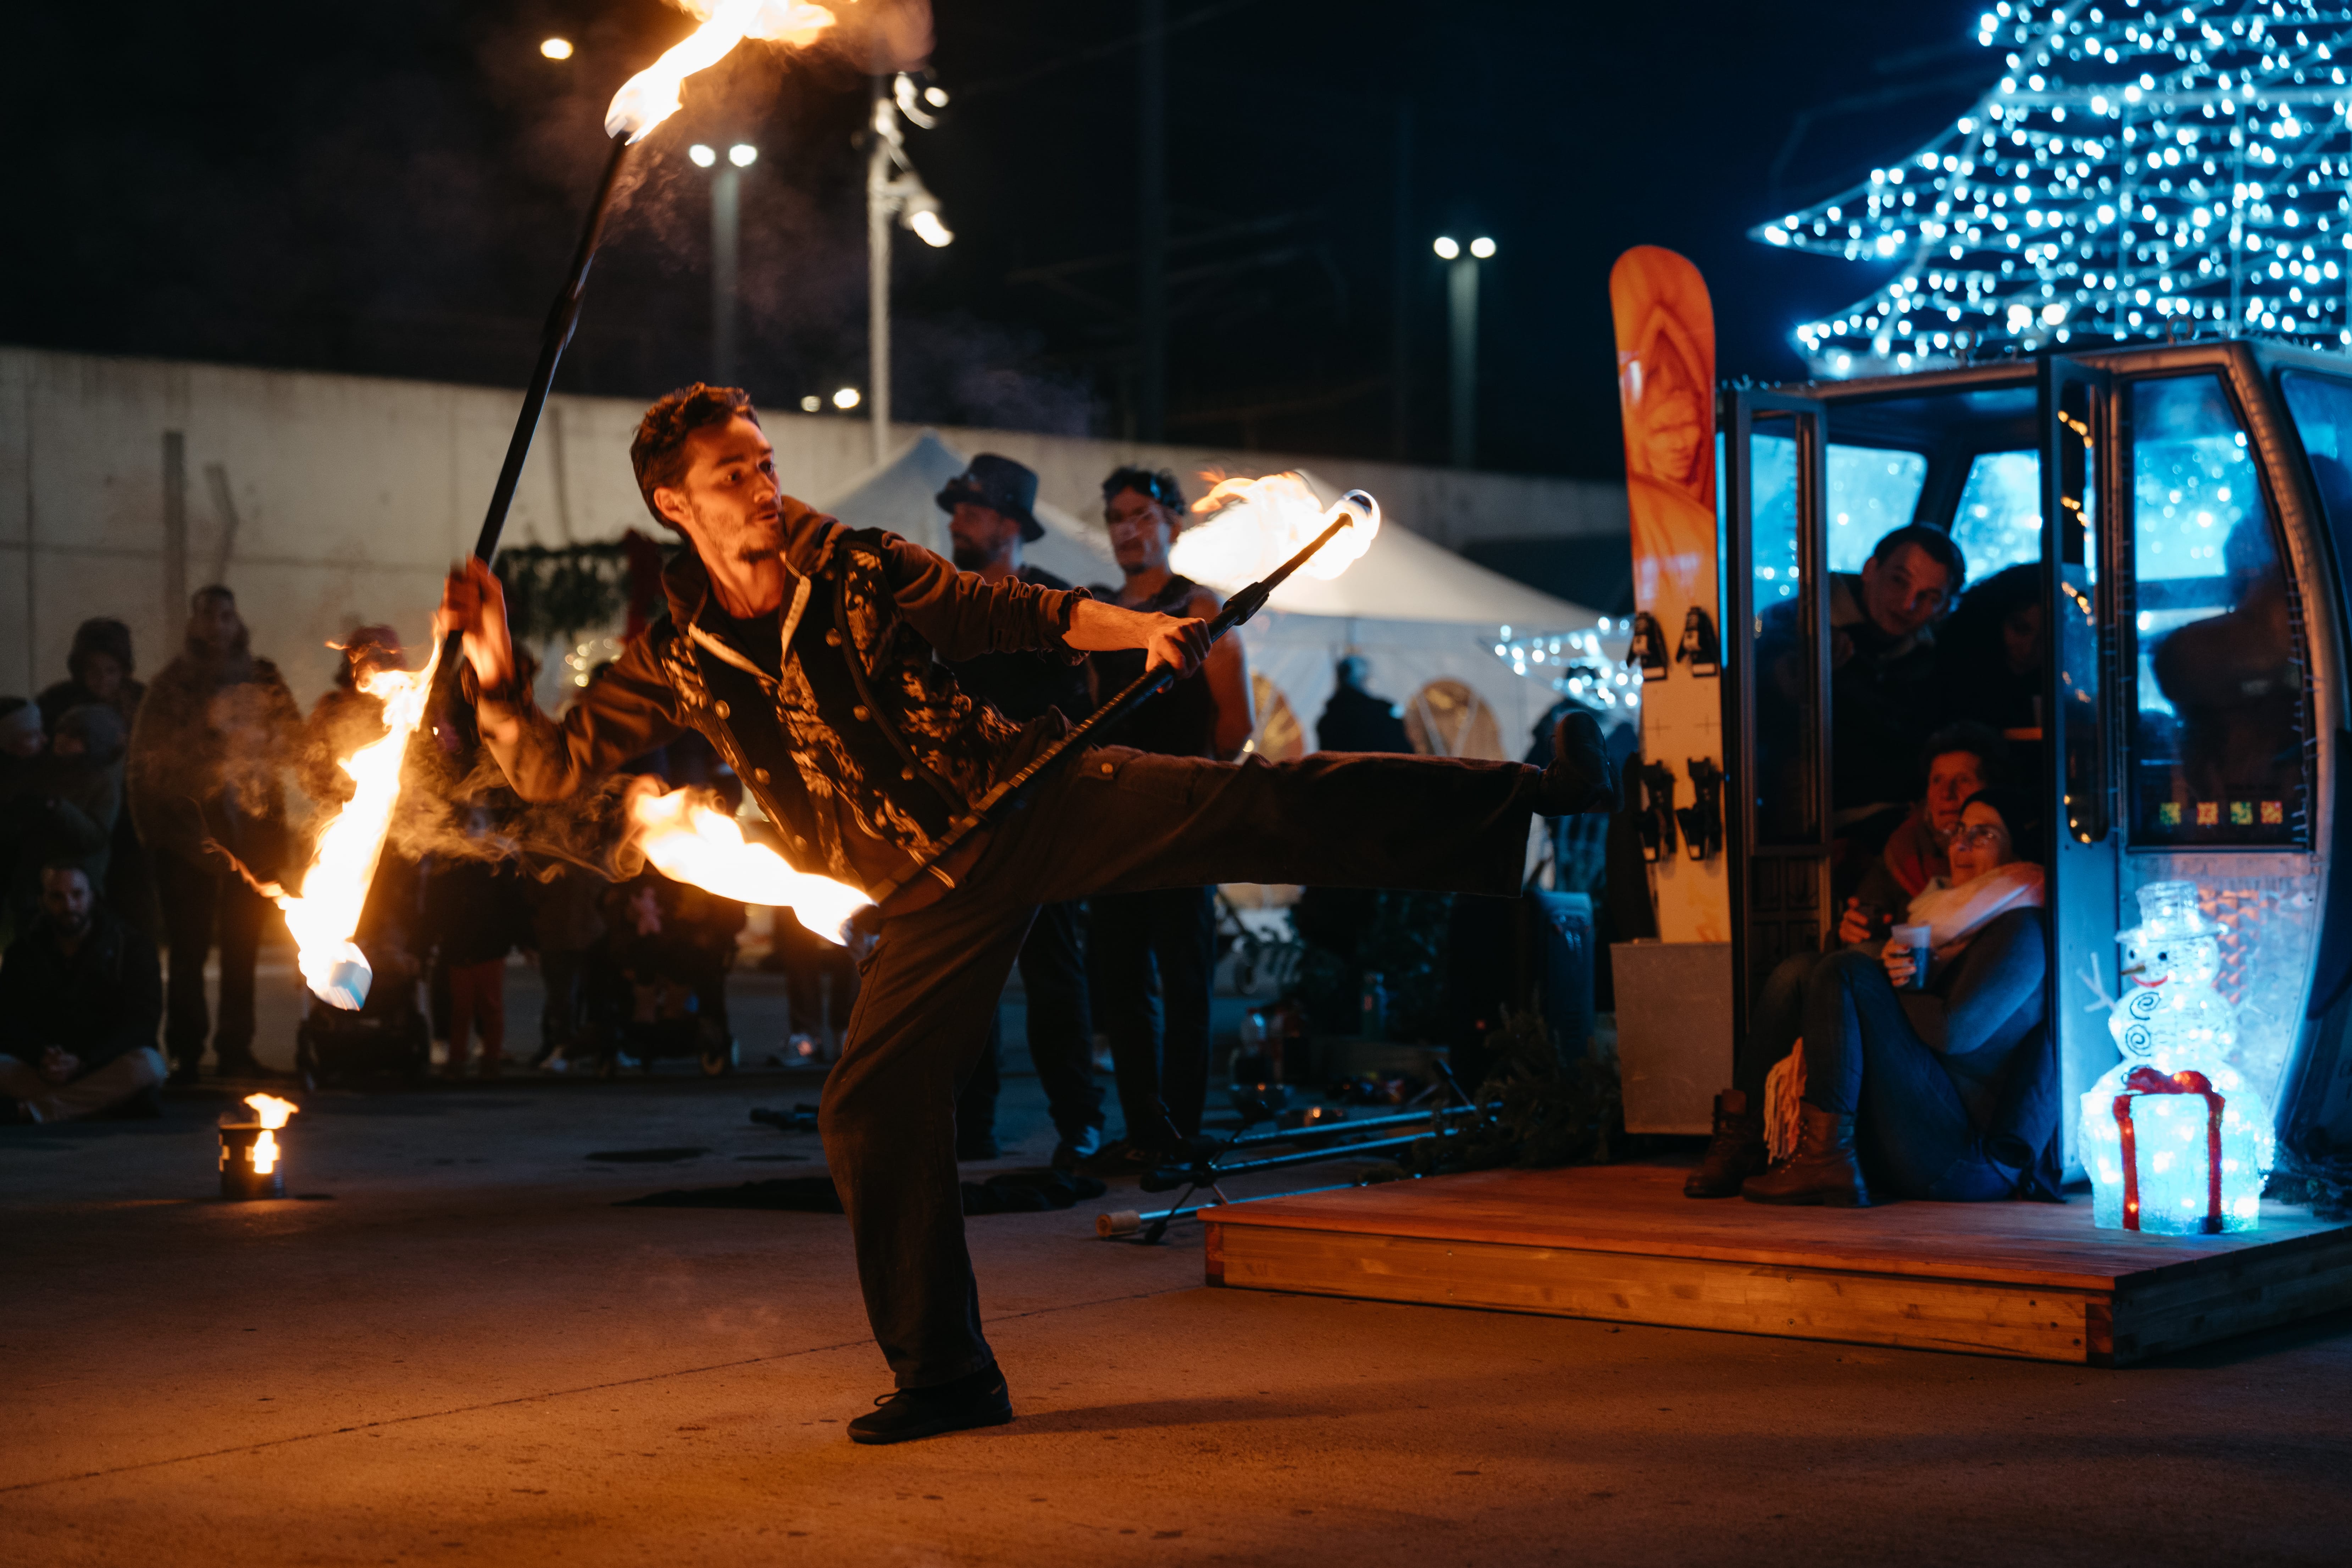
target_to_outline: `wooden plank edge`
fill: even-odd
[[[2116,1295],[2103,1365],[2126,1365],[2352,1307],[2352,1234],[2340,1234],[2335,1245],[2252,1249],[2124,1281]]]
[[[1410,1237],[1381,1237],[1383,1257],[1344,1283],[1311,1278],[1292,1228],[1249,1226],[1228,1221],[1236,1234],[1221,1237],[1219,1283],[1230,1288],[1495,1310],[1832,1342],[1863,1343],[2080,1364],[2092,1362],[2094,1324],[2105,1325],[2109,1299],[2103,1293],[1822,1268],[1783,1268],[1726,1260]],[[1700,1310],[1666,1316],[1625,1302],[1623,1310],[1601,1310],[1589,1302],[1574,1308],[1464,1292],[1465,1283],[1445,1271],[1396,1268],[1399,1254],[1412,1261],[1465,1255],[1465,1260],[1497,1262],[1514,1253],[1537,1253],[1690,1271],[1697,1280],[1710,1275],[1820,1288],[1833,1305],[1849,1287],[1896,1296],[1906,1284],[1924,1289],[1900,1310],[1864,1311],[1865,1327],[1832,1330],[1792,1317],[1773,1327],[1752,1301],[1708,1318]],[[1995,1312],[1983,1334],[1969,1335],[1933,1327],[1927,1305],[1947,1311],[1965,1301],[1981,1301]],[[1597,1278],[1574,1282],[1530,1281],[1530,1289],[1582,1289],[1604,1296],[1624,1296]],[[2020,1306],[2033,1313],[2056,1313],[2046,1322],[1994,1321],[2000,1309]],[[1661,1293],[1659,1300],[1698,1300],[1685,1287]],[[1728,1313],[1747,1310],[1752,1322],[1727,1321]],[[1244,1261],[1238,1273],[1233,1266],[1236,1248]]]

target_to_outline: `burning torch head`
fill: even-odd
[[[679,109],[683,79],[720,61],[747,37],[793,47],[805,47],[834,24],[835,15],[825,7],[793,0],[677,0],[682,8],[703,20],[701,26],[623,85],[611,102],[605,121],[606,134],[636,142]]]

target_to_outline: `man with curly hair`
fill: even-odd
[[[477,561],[453,570],[445,590],[442,627],[465,633],[465,677],[487,744],[520,795],[561,799],[689,727],[709,738],[774,826],[796,867],[868,889],[905,877],[986,791],[1066,731],[1058,710],[1019,726],[961,690],[947,664],[992,652],[1143,650],[1150,666],[1191,674],[1211,647],[1204,621],[1122,608],[1077,592],[966,572],[893,533],[852,530],[782,493],[772,449],[743,392],[698,384],[659,400],[643,418],[630,454],[648,510],[690,545],[664,572],[669,611],[555,724],[519,682],[498,581]],[[953,1108],[985,1044],[1001,988],[1038,905],[1106,892],[1238,880],[1516,892],[1531,816],[1603,809],[1614,800],[1610,763],[1590,720],[1565,730],[1555,765],[1322,753],[1286,765],[1094,749],[1039,780],[1024,808],[905,886],[873,914],[877,941],[820,1114],[829,1167],[850,1221],[868,1318],[898,1387],[849,1427],[856,1442],[891,1443],[1012,1419],[1005,1381],[982,1330],[978,1292],[963,1236]]]

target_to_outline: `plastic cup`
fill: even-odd
[[[1903,989],[1916,990],[1923,989],[1929,965],[1931,927],[1922,924],[1898,924],[1892,927],[1889,935],[1890,942],[1897,946],[1908,948],[1912,953],[1913,967],[1911,978]]]

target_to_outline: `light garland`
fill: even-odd
[[[2000,0],[1979,19],[1979,44],[2006,50],[2006,75],[1941,138],[1827,202],[1751,230],[1751,237],[1781,247],[1904,264],[1886,286],[1830,319],[1800,325],[1793,335],[1817,373],[1841,376],[1955,363],[1987,351],[2107,339],[2276,333],[2316,345],[2352,344],[2352,87],[2339,60],[2352,46],[2352,5],[2301,0],[2228,5],[2027,5]]]
[[[1511,666],[1514,674],[1549,681],[1556,691],[1602,710],[1637,711],[1640,706],[1641,675],[1626,659],[1607,650],[1601,637],[1612,634],[1612,618],[1601,616],[1595,629],[1571,633],[1514,637],[1510,626],[1500,626],[1493,649],[1495,656]],[[1622,644],[1631,634],[1631,621],[1613,622],[1613,635]]]

